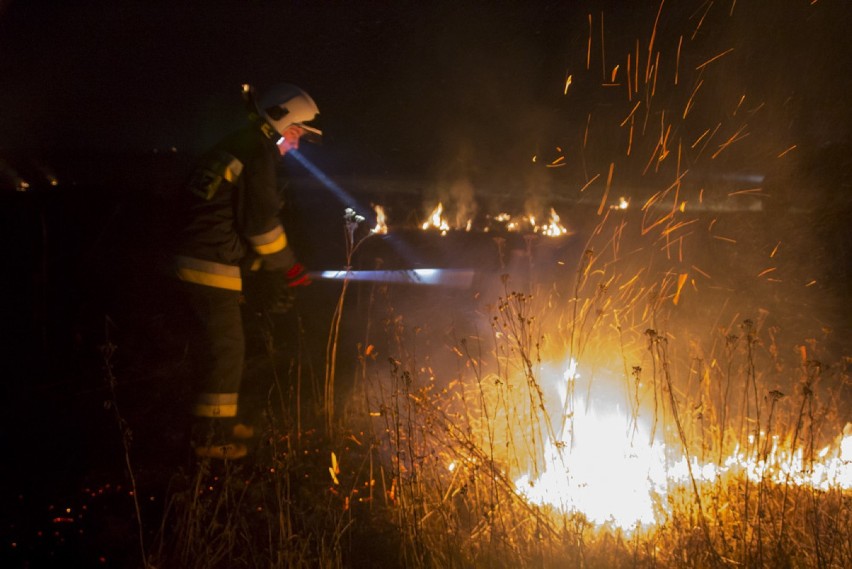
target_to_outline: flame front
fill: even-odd
[[[563,384],[559,389],[564,409],[576,409],[558,432],[558,441],[547,440],[537,478],[528,473],[515,479],[516,488],[531,504],[555,506],[561,513],[578,512],[597,525],[611,524],[625,530],[659,523],[667,517],[666,495],[675,490],[687,488],[691,475],[699,483],[712,483],[727,475],[744,475],[753,483],[767,482],[811,487],[818,490],[834,488],[852,489],[852,428],[848,425],[835,447],[827,447],[816,453],[818,461],[805,460],[803,448],[783,449],[776,439],[770,451],[761,457],[755,444],[751,453],[737,448],[719,464],[692,459],[690,465],[682,453],[652,436],[646,423],[633,420],[620,405],[610,405],[602,410],[579,396],[567,402],[568,390]],[[576,364],[572,359],[564,376],[568,385],[577,379]]]

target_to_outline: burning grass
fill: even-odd
[[[764,567],[797,566],[846,567],[852,562],[849,530],[852,519],[852,430],[843,424],[849,379],[848,359],[818,362],[819,344],[782,346],[778,329],[746,319],[702,335],[664,332],[662,322],[678,322],[667,313],[685,306],[672,303],[673,295],[643,294],[643,300],[623,296],[606,270],[595,274],[596,254],[586,251],[570,283],[531,280],[535,293],[516,292],[510,274],[494,276],[500,294],[478,314],[447,329],[441,317],[410,323],[389,286],[369,285],[369,302],[349,307],[365,317],[352,381],[330,433],[301,429],[292,420],[303,403],[292,389],[302,381],[298,376],[276,379],[265,408],[265,429],[251,462],[202,465],[176,477],[159,530],[150,536],[149,566],[216,567],[336,567],[381,565],[391,567]]]
[[[573,115],[559,157],[546,163],[545,189],[571,186],[570,211],[546,206],[546,195],[525,196],[530,212],[480,216],[482,228],[472,220],[474,180],[465,179],[456,204],[433,199],[415,230],[439,232],[449,248],[465,249],[460,236],[479,231],[493,233],[493,272],[480,275],[473,289],[453,296],[345,281],[330,323],[322,381],[309,376],[303,346],[277,355],[275,337],[266,338],[272,387],[263,409],[263,431],[250,461],[201,465],[177,473],[155,512],[132,499],[147,567],[845,567],[852,567],[852,428],[848,412],[850,367],[847,338],[812,325],[824,321],[829,265],[838,264],[812,235],[826,232],[817,214],[769,200],[785,187],[757,188],[743,165],[764,164],[770,172],[788,172],[800,147],[779,130],[777,101],[755,101],[741,79],[743,61],[725,33],[704,33],[733,17],[735,7],[704,2],[683,21],[662,1],[635,36],[605,26],[603,13],[588,13],[588,40],[559,90],[564,97],[602,81],[598,107],[569,106]],[[361,217],[350,211],[345,225],[347,272],[353,265]],[[378,205],[371,239],[395,238],[385,210]],[[344,322],[356,322],[354,348],[344,341]],[[615,196],[640,181],[648,195]],[[128,470],[133,471],[130,441],[124,438]],[[724,69],[724,89],[712,89]]]

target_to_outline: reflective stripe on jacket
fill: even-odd
[[[287,270],[295,261],[278,215],[282,205],[279,195],[276,168],[280,155],[273,139],[269,137],[253,122],[220,142],[200,160],[181,197],[182,229],[175,259],[177,276],[180,280],[232,290],[242,290],[240,269],[249,257],[259,256],[263,268]]]

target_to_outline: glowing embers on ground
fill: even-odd
[[[572,404],[563,407],[570,418],[558,432],[558,441],[545,440],[542,464],[538,465],[537,475],[523,474],[514,481],[517,489],[530,503],[553,506],[563,513],[578,512],[597,525],[609,524],[627,530],[664,522],[668,515],[666,495],[677,490],[690,491],[690,470],[701,492],[702,501],[711,497],[714,483],[727,477],[747,478],[750,482],[811,487],[817,490],[852,489],[852,425],[848,425],[835,444],[822,449],[809,460],[801,447],[794,450],[784,449],[776,438],[769,446],[750,440],[750,453],[737,448],[718,464],[693,458],[689,466],[680,446],[652,439],[647,423],[632,418],[621,405],[593,403],[575,395]],[[569,385],[577,379],[576,364],[572,362],[565,374],[565,383],[557,388],[564,404]]]

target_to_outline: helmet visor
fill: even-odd
[[[317,124],[317,119],[306,122],[297,123],[298,126],[302,128],[304,132],[301,139],[307,142],[315,144],[321,144],[322,140],[322,131]]]

